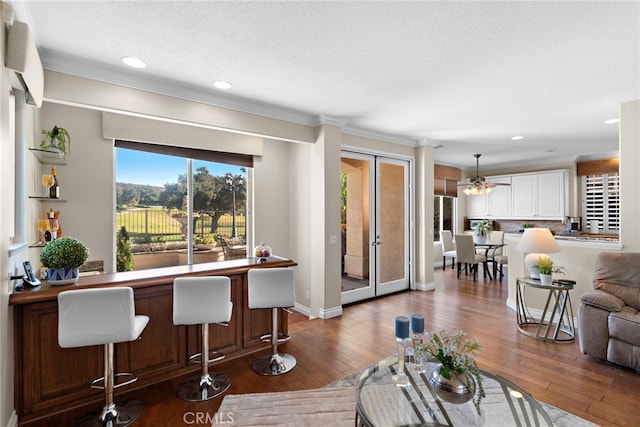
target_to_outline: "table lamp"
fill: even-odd
[[[542,257],[547,257],[547,253],[556,253],[562,251],[548,228],[527,228],[524,232],[516,248],[516,251],[527,253],[524,259],[525,264],[530,273],[530,278],[539,279],[540,277],[537,265],[538,260]]]

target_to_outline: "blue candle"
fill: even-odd
[[[413,333],[420,334],[424,333],[424,316],[419,314],[413,314],[411,317],[411,330]]]
[[[409,318],[405,316],[398,316],[395,320],[395,336],[400,339],[409,339]]]

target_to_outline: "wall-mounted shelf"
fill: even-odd
[[[52,151],[33,148],[28,148],[38,159],[41,163],[48,164],[53,164],[66,165],[66,160],[63,153]]]
[[[60,198],[53,198],[41,196],[27,196],[31,199],[35,199],[44,202],[57,202],[62,203],[67,202],[67,200]]]

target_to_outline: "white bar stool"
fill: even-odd
[[[294,271],[289,268],[261,268],[248,270],[248,305],[250,309],[272,308],[272,332],[261,337],[262,341],[271,341],[271,354],[258,359],[251,365],[258,374],[273,376],[287,373],[295,367],[296,359],[291,355],[284,353],[278,353],[277,348],[278,343],[286,342],[291,338],[287,335],[278,335],[278,308],[286,309],[295,305],[295,294]]]
[[[129,287],[116,287],[112,288],[83,289],[63,291],[58,296],[59,317],[58,322],[58,339],[60,347],[67,348],[104,345],[104,376],[92,382],[90,387],[104,389],[105,397],[105,404],[99,417],[91,416],[79,425],[116,426],[128,426],[138,418],[142,409],[141,403],[136,400],[117,406],[114,402],[114,389],[130,384],[138,379],[135,375],[128,373],[114,374],[114,343],[133,341],[139,338],[149,320],[148,316],[135,314],[133,289]],[[126,380],[116,384],[114,379],[126,376]]]
[[[231,319],[233,305],[231,299],[230,278],[223,276],[210,276],[206,277],[197,277],[175,278],[173,286],[173,324],[178,325],[201,325],[201,352],[193,355],[189,358],[189,363],[195,362],[199,359],[201,366],[201,375],[185,382],[178,389],[177,394],[183,400],[195,402],[208,400],[219,396],[229,388],[231,381],[228,375],[220,373],[209,374],[208,368],[209,364],[223,359],[225,356],[209,349],[209,323],[216,323],[225,326]]]

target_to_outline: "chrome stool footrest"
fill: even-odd
[[[290,340],[290,336],[288,335],[282,334],[278,334],[277,343],[279,344],[284,343]],[[270,344],[272,335],[271,333],[260,336],[260,340],[263,342],[269,342]]]
[[[214,350],[210,350],[208,356],[208,360],[206,361],[207,365],[224,359],[225,355]],[[194,363],[201,364],[202,362],[202,352],[191,355],[188,360],[189,365]],[[213,354],[214,358],[211,358]]]
[[[114,383],[113,388],[115,389],[135,382],[139,378],[135,374],[131,373],[115,373],[114,376]],[[100,377],[95,380],[91,383],[90,387],[96,389],[105,389],[104,382],[104,377]],[[117,384],[117,379],[124,377],[129,378]]]

